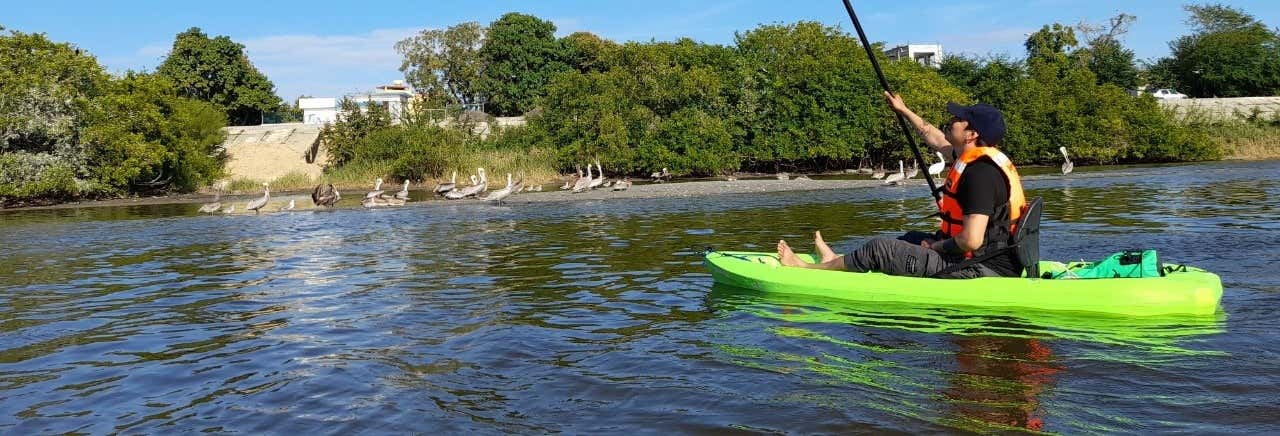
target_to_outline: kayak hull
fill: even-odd
[[[1221,279],[1215,274],[1193,267],[1179,267],[1165,276],[1152,278],[1062,279],[987,277],[974,279],[942,279],[894,276],[876,272],[864,273],[807,269],[780,266],[774,253],[710,251],[705,255],[704,262],[717,283],[766,292],[812,295],[856,301],[876,302],[880,301],[937,305],[974,306],[1092,312],[1142,316],[1181,314],[1203,315],[1217,313],[1222,293]],[[1041,261],[1041,272],[1057,273],[1082,264]],[[813,256],[799,255],[804,261],[813,262]]]

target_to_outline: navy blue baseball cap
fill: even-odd
[[[992,106],[984,103],[979,103],[968,106],[958,104],[950,101],[947,105],[948,112],[960,119],[968,122],[968,127],[978,133],[980,139],[987,145],[993,146],[999,144],[1003,138],[1006,130],[1005,122],[1000,111]]]

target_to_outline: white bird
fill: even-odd
[[[296,205],[294,199],[290,199],[288,204],[286,205],[288,206],[281,207],[280,211],[293,211]]]
[[[533,190],[535,192],[540,192],[543,190],[543,186],[541,185],[536,185]]]
[[[603,170],[599,162],[600,161],[596,161],[596,165],[598,172],[597,177],[589,182],[588,189],[594,189],[602,185],[604,181]],[[591,167],[588,165],[588,169]]]
[[[914,162],[913,161],[913,166],[911,170],[907,171],[904,178],[908,178],[908,179],[916,177],[919,173],[919,169],[918,165]]]
[[[249,202],[246,206],[246,210],[251,210],[255,211],[255,214],[259,212],[260,209],[266,205],[270,198],[268,184],[264,182],[263,184],[264,190],[264,194],[262,197]]]
[[[199,209],[199,213],[213,213],[218,211],[221,207],[220,198],[221,194],[221,190],[217,190],[214,201],[210,203],[203,204]]]
[[[402,200],[407,200],[409,194],[408,189],[409,185],[409,181],[406,179],[401,190],[397,192],[394,196],[395,199]]]
[[[632,182],[628,178],[624,178],[624,179],[616,182],[612,187],[612,191],[620,191],[627,190],[631,186]]]
[[[235,208],[234,204],[233,204],[223,211],[223,213],[227,214],[231,214],[235,213]]]
[[[361,203],[363,207],[368,208],[380,207],[401,206],[405,204],[405,200],[399,199],[392,197],[376,196],[378,197],[365,198]]]
[[[522,187],[523,182],[521,181],[513,185],[511,173],[507,173],[507,183],[504,188],[491,192],[483,200],[494,201],[501,204],[502,200],[512,195]]]
[[[474,176],[471,177],[473,185],[465,188],[457,189],[445,193],[445,198],[454,200],[476,195],[484,191],[487,186],[487,181],[485,178],[485,170],[482,168],[477,168],[480,175],[479,180]]]
[[[434,194],[441,195],[452,190],[456,188],[456,180],[457,172],[453,171],[449,183],[444,183],[438,184],[434,191]]]
[[[670,178],[671,175],[666,167],[663,167],[660,172],[654,172],[650,175],[654,182],[662,182]]]
[[[1060,146],[1059,149],[1064,158],[1065,162],[1061,165],[1061,172],[1065,175],[1071,173],[1073,170],[1073,162],[1069,158],[1065,146]]]
[[[899,172],[890,174],[886,176],[883,182],[884,185],[895,185],[902,181],[902,180],[906,178],[903,163],[900,159],[899,164],[900,169]]]
[[[886,176],[886,172],[885,172],[882,164],[878,169],[873,172],[871,177],[874,179],[882,179]]]
[[[575,193],[581,192],[589,188],[592,181],[591,166],[587,164],[587,169],[585,177],[582,177],[577,180],[572,188],[572,192]]]
[[[945,160],[943,156],[940,152],[935,152],[939,160],[939,161],[935,163],[930,165],[927,170],[928,174],[933,175],[940,175],[945,167]]]
[[[789,173],[783,172],[779,173],[778,172],[775,176],[777,180],[788,180],[791,178],[790,177]]]
[[[385,192],[381,188],[382,182],[383,184],[383,179],[377,178],[375,182],[375,186],[373,191],[368,192],[365,197],[366,199],[376,197],[381,195]]]

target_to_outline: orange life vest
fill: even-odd
[[[963,227],[963,210],[956,197],[963,172],[966,166],[980,159],[989,159],[1002,171],[1008,183],[1009,191],[1009,221],[1004,223],[990,223],[989,225],[1006,225],[1011,236],[1016,229],[1016,224],[1024,209],[1026,202],[1019,175],[1010,159],[996,148],[978,146],[972,148],[958,158],[952,167],[941,190],[942,195],[939,205],[941,219],[941,232],[950,238],[960,234]],[[993,243],[1004,245],[1005,241],[991,241],[984,239],[984,247]],[[966,253],[966,257],[971,257],[973,253]]]

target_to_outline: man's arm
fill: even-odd
[[[963,216],[963,227],[960,233],[951,239],[934,242],[926,241],[930,249],[943,253],[956,252],[956,254],[975,251],[983,245],[986,227],[989,221],[990,216],[982,214],[971,214]]]
[[[893,110],[903,115],[911,125],[913,125],[922,137],[924,142],[934,149],[946,155],[951,153],[951,146],[942,131],[926,122],[907,107],[900,96],[886,91],[885,98]]]

